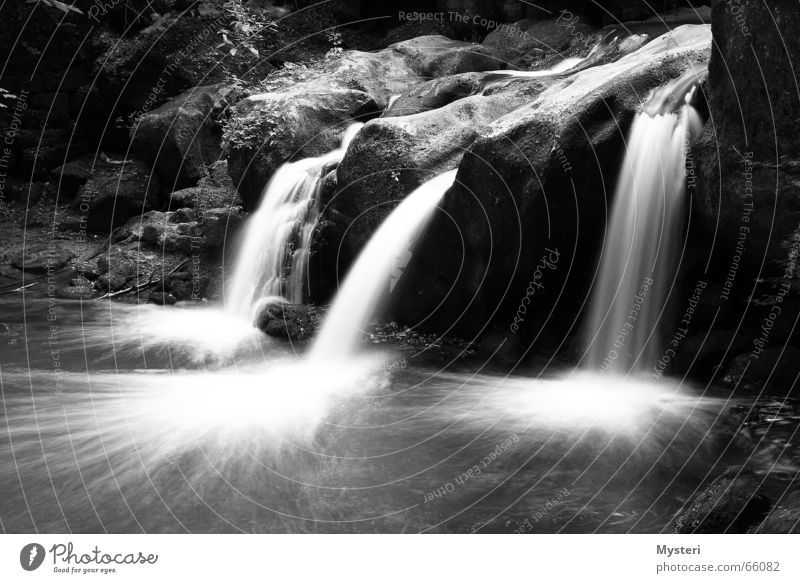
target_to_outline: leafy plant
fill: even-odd
[[[331,44],[331,48],[327,52],[325,56],[326,60],[337,58],[341,56],[343,52],[343,38],[340,32],[335,30],[331,30],[326,33],[327,40]]]
[[[226,0],[224,7],[230,18],[231,23],[229,29],[222,29],[218,32],[222,37],[223,42],[218,45],[217,49],[225,47],[230,55],[234,56],[238,53],[240,48],[246,49],[255,56],[260,56],[256,45],[263,33],[267,32],[276,33],[278,28],[275,22],[265,17],[263,13],[249,10],[243,5],[241,0]]]

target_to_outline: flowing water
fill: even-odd
[[[406,347],[364,348],[360,341],[364,326],[381,307],[436,206],[455,178],[455,171],[438,176],[407,197],[384,222],[352,268],[309,354],[295,354],[295,345],[266,337],[250,325],[253,308],[266,296],[291,296],[300,284],[285,281],[284,264],[305,262],[290,241],[307,241],[304,229],[314,222],[315,193],[324,170],[344,154],[340,149],[328,156],[284,166],[268,188],[262,206],[251,221],[225,311],[202,306],[136,306],[99,302],[1,300],[0,344],[0,531],[20,532],[663,532],[684,503],[727,465],[747,463],[766,479],[768,493],[777,500],[800,470],[800,453],[793,444],[800,416],[783,415],[784,404],[777,403],[761,423],[742,429],[741,407],[752,418],[751,403],[665,378],[654,384],[577,370],[540,371],[519,377],[493,373],[480,360],[442,364]],[[653,226],[642,218],[660,217],[665,238],[672,232],[673,199],[680,197],[682,140],[694,124],[689,106],[667,107],[666,96],[636,120],[621,183],[630,185],[618,195],[624,237],[606,246],[624,250],[625,270],[604,275],[610,288],[595,337],[605,352],[617,319],[616,298],[640,290],[630,283],[659,274],[663,249],[640,236]],[[647,338],[638,328],[627,348],[644,355]],[[639,320],[655,323],[659,309],[641,307]],[[657,175],[647,179],[640,174],[645,166]]]
[[[319,190],[323,177],[341,161],[350,142],[363,124],[355,123],[344,132],[340,147],[323,156],[287,163],[279,168],[265,189],[258,209],[250,216],[244,231],[233,274],[226,290],[225,305],[230,312],[252,321],[262,301],[281,297],[293,303],[303,303],[306,297],[308,261],[311,236],[319,216]]]
[[[602,374],[611,373],[620,374],[635,373],[650,369],[660,355],[662,322],[669,318],[664,309],[676,274],[676,250],[680,248],[685,205],[685,165],[688,146],[702,128],[702,120],[690,102],[703,71],[692,69],[687,74],[654,93],[641,113],[636,116],[629,134],[626,153],[619,176],[598,275],[593,292],[587,335],[588,354],[585,366]]]
[[[412,256],[414,243],[423,233],[439,202],[455,180],[456,170],[452,170],[427,181],[405,198],[380,226],[354,264],[336,298],[312,347],[311,358],[318,360],[334,360],[351,357],[359,350],[364,330],[381,305],[386,300],[398,274],[394,272],[399,266],[401,270]]]
[[[571,373],[549,378],[509,377],[455,367],[432,367],[397,349],[311,366],[283,343],[243,332],[223,345],[198,347],[203,358],[185,356],[192,339],[173,336],[159,345],[121,342],[138,320],[142,336],[155,333],[153,323],[204,320],[203,309],[63,302],[58,305],[58,334],[53,336],[47,301],[2,306],[2,313],[15,315],[3,322],[0,380],[3,414],[0,423],[0,518],[4,531],[99,532],[414,532],[418,531],[653,532],[662,530],[683,501],[724,465],[744,458],[765,471],[780,465],[784,476],[798,470],[798,455],[762,439],[759,448],[743,443],[731,447],[732,417],[726,413],[734,403],[693,388],[665,382],[651,386]],[[391,365],[399,358],[409,361],[406,369]]]

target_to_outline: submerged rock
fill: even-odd
[[[752,470],[739,467],[730,467],[693,499],[677,517],[673,532],[679,534],[697,534],[746,533],[750,528],[759,524],[770,509],[770,501],[760,492],[761,482]]]
[[[790,493],[782,498],[780,502],[776,505],[763,521],[754,531],[755,533],[776,534],[800,534],[800,491],[796,490]]]
[[[312,338],[321,322],[321,314],[319,310],[311,306],[278,302],[273,302],[265,305],[261,308],[256,318],[256,326],[266,334],[270,336],[287,339],[291,341],[306,341]]]

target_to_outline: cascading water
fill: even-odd
[[[702,128],[702,120],[691,102],[706,67],[694,68],[654,93],[641,113],[637,115],[630,131],[626,154],[620,173],[589,317],[587,367],[599,373],[640,373],[659,358],[660,344],[659,326],[675,272],[675,249],[684,217],[685,167],[688,146]]]
[[[305,159],[281,166],[267,185],[258,209],[250,218],[246,227],[232,277],[226,291],[225,305],[228,312],[252,321],[262,301],[269,298],[282,298],[294,303],[303,303],[306,293],[306,279],[311,235],[319,217],[318,194],[322,179],[330,168],[342,160],[349,144],[363,124],[355,123],[345,131],[339,148],[319,157]]]
[[[332,360],[354,356],[360,343],[362,332],[386,296],[395,262],[401,258],[407,258],[415,240],[422,234],[439,202],[455,180],[456,169],[442,174],[426,182],[405,198],[381,225],[357,259],[337,296],[311,349],[310,356],[311,360]]]
[[[563,73],[572,69],[585,60],[584,58],[576,57],[569,57],[558,63],[549,69],[532,71],[503,70],[491,71],[488,74],[489,81],[481,93],[485,94],[491,90],[506,86],[515,79],[525,79],[545,77]]]

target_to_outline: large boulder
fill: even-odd
[[[263,305],[256,318],[256,326],[267,335],[293,341],[306,341],[312,338],[319,326],[322,318],[320,311],[316,308],[309,306],[276,302]]]
[[[495,49],[509,62],[516,62],[525,57],[534,54],[539,57],[564,51],[576,42],[588,41],[595,29],[589,24],[567,12],[555,19],[542,21],[525,19],[491,32],[482,43]]]
[[[85,220],[88,231],[98,233],[109,233],[115,228],[122,225],[132,217],[145,211],[157,204],[158,188],[158,180],[145,164],[137,161],[126,161],[117,165],[104,165],[96,170],[81,188],[71,204],[71,209]]]
[[[153,166],[162,183],[172,189],[194,186],[208,173],[207,168],[220,159],[222,131],[219,122],[230,101],[234,100],[235,90],[231,85],[221,84],[196,87],[179,95],[167,103],[141,116],[131,130],[132,151],[140,158]]]
[[[378,52],[347,51],[340,57],[324,63],[318,68],[289,72],[275,77],[268,91],[244,99],[235,106],[225,134],[228,151],[229,170],[247,209],[254,208],[267,181],[279,166],[288,161],[329,152],[336,147],[345,128],[355,121],[365,121],[378,115],[386,107],[391,96],[402,92],[407,86],[426,78],[469,71],[502,68],[502,62],[492,55],[491,49],[434,35],[394,44]]]
[[[708,85],[710,121],[691,151],[697,174],[695,196],[707,233],[708,248],[700,252],[712,255],[708,261],[726,288],[725,298],[736,296],[746,299],[753,291],[753,279],[776,273],[782,281],[797,234],[800,214],[800,101],[797,85],[797,64],[800,60],[800,11],[794,0],[777,0],[767,3],[756,0],[740,0],[732,10],[729,2],[717,1],[712,6],[712,28],[715,42],[710,61]],[[788,274],[787,281],[794,286],[800,279],[797,272]]]
[[[547,80],[526,80],[512,84],[500,91],[483,93],[477,89],[486,86],[493,77],[489,74],[478,74],[467,77],[461,75],[428,82],[414,88],[409,96],[400,97],[399,111],[405,113],[415,104],[421,110],[415,114],[384,117],[368,122],[355,137],[337,170],[337,192],[331,201],[323,201],[330,209],[342,214],[350,224],[348,235],[350,248],[360,249],[398,202],[424,182],[437,174],[456,168],[467,149],[488,125],[534,98],[549,85]],[[458,99],[472,87],[474,94]],[[444,104],[449,97],[455,100]]]
[[[423,253],[407,269],[404,283],[408,288],[401,298],[410,298],[398,309],[407,319],[454,323],[470,332],[481,330],[487,323],[511,322],[522,300],[531,296],[526,290],[542,257],[560,257],[561,265],[547,272],[547,280],[537,292],[525,320],[532,334],[540,331],[537,317],[549,314],[557,301],[574,315],[590,284],[629,126],[649,92],[708,58],[711,41],[709,26],[682,26],[613,63],[589,68],[559,80],[530,102],[489,125],[469,148],[460,164],[454,188],[446,196],[426,238],[418,245],[437,252]]]

